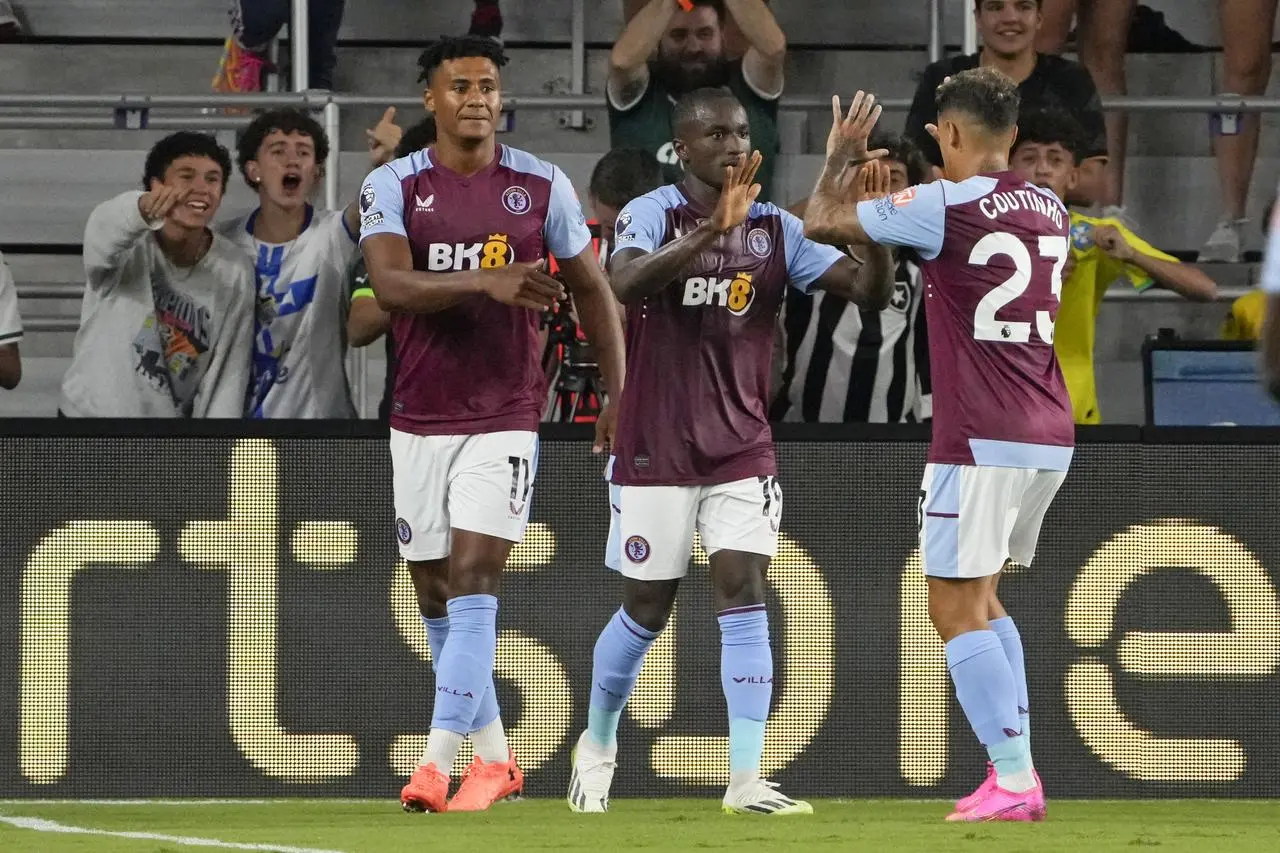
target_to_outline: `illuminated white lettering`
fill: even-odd
[[[287,731],[280,722],[277,704],[277,621],[279,514],[276,450],[269,440],[237,440],[231,455],[227,520],[190,522],[184,527],[179,540],[180,556],[191,564],[228,570],[228,713],[230,733],[240,752],[265,775],[296,782],[317,782],[352,774],[359,759],[356,739],[345,733],[301,734]],[[354,531],[324,523],[320,526],[303,526],[294,537],[293,549],[322,563],[340,563],[355,553]]]
[[[154,561],[159,551],[159,536],[153,524],[142,521],[72,521],[44,536],[28,560],[22,575],[19,723],[19,765],[23,777],[35,784],[55,783],[66,773],[68,761],[69,724],[69,623],[72,586],[76,575],[83,569],[96,565],[118,565],[134,567]]]
[[[1076,578],[1066,603],[1065,626],[1068,634],[1084,653],[1067,671],[1065,692],[1069,714],[1083,740],[1099,758],[1132,778],[1145,781],[1224,782],[1238,780],[1247,762],[1242,744],[1236,739],[1169,737],[1140,729],[1127,718],[1117,698],[1114,678],[1102,656],[1104,647],[1112,640],[1116,611],[1128,587],[1139,578],[1171,568],[1191,569],[1214,584],[1228,607],[1231,629],[1223,632],[1128,632],[1119,639],[1115,662],[1121,673],[1151,680],[1234,680],[1268,678],[1280,665],[1280,603],[1266,570],[1250,550],[1221,529],[1192,520],[1171,518],[1130,527],[1098,548]]]

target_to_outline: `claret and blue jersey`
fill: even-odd
[[[933,439],[930,462],[1066,471],[1072,455],[1074,431],[1070,402],[1052,344],[1064,264],[1068,258],[1070,225],[1066,208],[1051,191],[1035,187],[1009,172],[979,175],[959,183],[941,180],[857,205],[858,219],[869,237],[877,243],[913,247],[922,259],[933,384]]]
[[[804,291],[843,256],[838,250],[804,239],[801,220],[769,203],[753,203],[745,222],[713,243],[671,285],[627,309],[627,382],[621,404],[611,480],[618,484],[679,485],[718,483],[775,473],[772,438],[767,418],[768,385],[776,322],[787,284]],[[668,185],[631,201],[618,215],[614,254],[632,249],[650,253],[694,229],[713,212],[687,198],[678,185]]]
[[[560,168],[520,150],[502,144],[490,166],[469,177],[454,172],[435,160],[433,148],[419,151],[378,168],[367,177],[360,194],[361,241],[378,234],[393,234],[408,238],[416,270],[442,272],[498,268],[512,263],[539,261],[551,253],[562,258],[577,256],[592,240],[573,187]],[[390,414],[392,428],[420,435],[467,434],[537,429],[546,399],[546,378],[541,366],[538,342],[539,314],[477,295],[443,311],[427,314],[394,314],[392,320],[398,367]]]

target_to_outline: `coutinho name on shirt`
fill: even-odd
[[[1069,223],[1066,208],[1052,192],[1032,186],[1009,171],[976,176],[960,183],[941,180],[858,205],[858,217],[868,235],[877,242],[916,248],[922,259],[932,372],[934,426],[930,462],[1067,470],[1075,441],[1070,402],[1052,344],[1063,270],[1068,254]]]

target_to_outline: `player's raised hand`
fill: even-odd
[[[617,407],[610,401],[603,406],[598,416],[595,427],[595,435],[592,452],[596,454],[609,451],[612,445],[617,428]]]
[[[484,275],[485,292],[493,299],[506,304],[537,311],[542,311],[552,307],[564,298],[564,287],[560,282],[545,273],[545,259],[530,263],[515,263],[488,271]]]
[[[711,221],[717,232],[726,233],[744,222],[753,203],[761,191],[761,185],[753,182],[762,162],[762,154],[758,150],[751,153],[750,159],[735,166],[727,166],[725,170],[725,180]]]
[[[165,218],[177,205],[186,201],[192,191],[190,187],[175,187],[162,185],[159,189],[144,193],[138,200],[138,209],[143,218],[149,222]]]
[[[888,165],[880,161],[872,161],[861,166],[853,182],[854,195],[853,202],[858,202],[882,198],[889,195],[890,185],[890,169]]]
[[[873,94],[858,91],[853,98],[847,113],[842,113],[839,95],[832,96],[833,124],[828,138],[826,152],[829,160],[835,158],[859,164],[868,160],[882,158],[889,153],[887,149],[867,150],[867,143],[882,111],[881,106],[877,105]]]
[[[395,123],[396,107],[388,107],[379,122],[374,128],[366,130],[366,136],[369,144],[371,160],[376,167],[393,160],[403,134],[402,129]]]

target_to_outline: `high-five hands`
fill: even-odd
[[[723,235],[744,222],[752,204],[761,192],[761,185],[753,181],[762,162],[762,156],[759,151],[753,151],[748,161],[734,166],[727,166],[725,170],[725,179],[718,202],[711,218],[712,223],[717,232]]]
[[[873,94],[857,91],[846,114],[842,114],[840,99],[838,95],[832,97],[833,123],[828,139],[826,151],[828,160],[837,159],[857,165],[886,156],[889,152],[886,148],[868,152],[867,143],[882,111]]]

